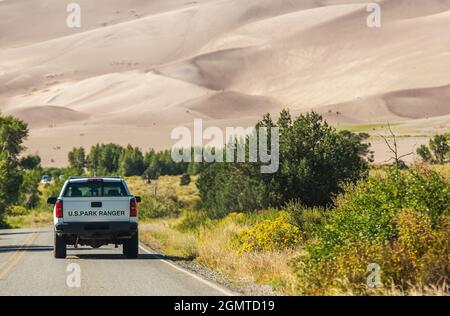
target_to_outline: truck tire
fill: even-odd
[[[131,239],[126,241],[123,248],[124,253],[128,259],[135,259],[138,257],[139,247],[139,241],[138,232],[131,237]]]
[[[55,232],[54,237],[54,257],[58,259],[62,259],[66,258],[67,251],[66,248],[66,244],[65,240],[63,236],[58,236]]]
[[[127,256],[128,250],[128,241],[124,241],[123,243],[122,252],[123,250],[123,255]]]

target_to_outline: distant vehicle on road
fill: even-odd
[[[66,258],[67,245],[79,246],[77,245],[85,245],[98,248],[104,245],[113,244],[123,246],[123,254],[128,258],[136,258],[138,254],[139,239],[138,234],[138,203],[142,201],[140,197],[131,195],[125,181],[119,177],[97,177],[93,178],[81,177],[70,177],[64,184],[58,197],[50,197],[47,202],[54,206],[53,212],[54,218],[54,258]]]
[[[50,175],[43,175],[41,178],[41,179],[40,183],[46,185],[47,185],[51,184],[52,178]]]

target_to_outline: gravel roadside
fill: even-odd
[[[164,259],[190,272],[192,272],[202,277],[207,280],[218,284],[238,294],[246,296],[284,296],[284,294],[273,290],[270,286],[257,284],[253,279],[248,278],[244,279],[234,280],[224,273],[212,269],[194,261],[180,260],[171,260],[166,258]],[[143,243],[147,248],[164,257],[164,255],[160,249],[156,250],[151,246]]]

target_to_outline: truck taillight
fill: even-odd
[[[55,214],[56,218],[63,218],[63,202],[60,200],[56,202],[55,207]]]
[[[137,203],[135,199],[131,199],[130,202],[130,217],[137,217],[138,215],[138,210]]]

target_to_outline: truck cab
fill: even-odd
[[[53,206],[54,228],[54,258],[65,258],[67,253],[67,245],[78,247],[78,245],[90,246],[94,248],[98,248],[104,245],[113,244],[117,246],[122,245],[124,255],[128,258],[137,258],[139,245],[138,228],[138,204],[141,199],[131,194],[124,180],[119,177],[71,177],[64,184],[58,197],[50,197],[47,202]]]

